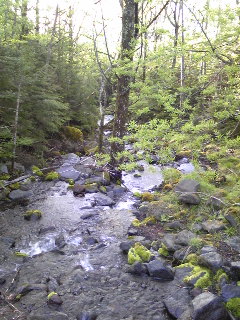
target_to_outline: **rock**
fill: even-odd
[[[32,313],[31,313],[28,319],[29,320],[69,320],[68,316],[65,314],[61,312],[53,312],[48,310],[48,311],[41,312],[38,310]]]
[[[206,204],[211,206],[216,210],[220,210],[225,207],[225,203],[220,199],[216,198],[217,197],[212,196],[207,202]]]
[[[46,233],[55,231],[56,229],[56,227],[54,226],[49,226],[47,227],[41,227],[39,230],[39,235]]]
[[[96,193],[100,190],[98,190],[98,185],[97,183],[93,183],[91,184],[87,184],[83,187],[85,187],[85,192],[88,193]]]
[[[130,249],[132,246],[134,242],[132,241],[125,241],[120,243],[120,248],[124,254],[127,254]]]
[[[54,305],[60,305],[64,302],[63,301],[59,295],[55,293],[53,294],[51,296],[51,293],[48,297],[48,303]]]
[[[185,280],[185,277],[189,276],[191,272],[193,269],[193,267],[183,267],[179,268],[176,268],[175,271],[175,279],[179,280],[177,281],[184,284],[185,286],[184,278]]]
[[[236,262],[231,262],[231,270],[230,268],[232,276],[235,281],[239,281],[240,279],[240,261],[234,261]]]
[[[81,217],[81,219],[85,220],[88,219],[95,217],[99,215],[99,213],[95,212],[90,212],[83,214]]]
[[[195,232],[204,231],[203,226],[202,228],[202,224],[198,223],[194,223],[191,228],[191,230]]]
[[[8,172],[9,174],[8,169],[6,164],[1,164],[0,162],[0,175],[5,175],[6,174],[7,176]]]
[[[170,229],[178,230],[179,229],[183,229],[184,227],[184,225],[179,221],[174,221],[172,222],[167,223],[163,226]]]
[[[216,271],[224,265],[224,262],[222,257],[219,253],[215,252],[208,252],[210,253],[201,254],[199,257],[199,264],[206,267],[212,269],[210,270]]]
[[[105,185],[106,181],[103,177],[95,176],[93,177],[92,177],[86,180],[85,183],[86,184],[96,184],[100,186],[101,185]]]
[[[14,170],[18,171],[20,173],[24,173],[25,172],[25,168],[22,164],[18,163],[15,162],[14,165]]]
[[[202,255],[203,254],[204,254],[212,252],[216,252],[216,248],[212,246],[206,246],[202,247],[200,251]]]
[[[196,238],[195,234],[190,231],[186,230],[183,230],[177,234],[175,240],[175,244],[178,244],[184,246],[188,246],[190,242],[193,238]]]
[[[187,289],[186,289],[180,288],[182,289],[177,290],[169,297],[163,300],[163,302],[166,308],[171,315],[172,316],[177,319],[185,312],[188,310],[191,300]]]
[[[154,216],[156,219],[161,221],[161,217],[164,215],[164,216],[168,216],[172,214],[172,208],[168,206],[170,205],[168,203],[164,203],[161,201],[152,201],[148,203],[143,203],[145,204],[141,205],[139,209],[140,213],[142,213],[146,214],[147,217],[152,216]]]
[[[210,233],[214,233],[225,229],[226,228],[225,224],[221,221],[215,220],[208,220],[202,223],[202,225],[203,229],[208,232]]]
[[[84,185],[76,184],[74,185],[72,191],[73,189],[73,194],[76,195],[82,194],[82,196],[85,192],[85,187]]]
[[[30,210],[26,211],[23,215],[25,220],[32,221],[36,221],[42,218],[42,214],[44,214],[39,210]]]
[[[180,247],[175,244],[175,240],[176,236],[175,234],[166,234],[162,240],[162,243],[166,246],[168,251],[171,252],[173,252],[181,248]]]
[[[129,266],[128,271],[128,273],[134,274],[140,276],[144,274],[147,274],[148,270],[147,266],[141,262],[137,261],[132,264],[134,265]]]
[[[32,291],[32,289],[31,285],[27,284],[20,286],[16,291],[17,296],[18,294],[25,295],[31,291]]]
[[[222,291],[221,295],[224,301],[226,302],[230,299],[233,298],[240,298],[240,286],[238,286],[230,284],[226,284],[222,287]]]
[[[73,153],[68,153],[70,154],[63,155],[62,158],[64,162],[64,164],[73,165],[78,164],[80,161],[80,157]]]
[[[180,320],[192,320],[192,308],[190,307],[177,319]]]
[[[79,178],[80,174],[80,172],[74,169],[74,167],[68,164],[64,164],[59,168],[55,171],[59,173],[60,179],[65,180],[71,179],[75,181]]]
[[[174,252],[173,258],[177,260],[178,261],[183,261],[183,260],[186,256],[186,254],[188,250],[188,248],[182,248]]]
[[[100,193],[96,193],[98,194],[94,195],[95,204],[99,206],[110,206],[116,203],[115,202],[115,201],[106,195]]]
[[[232,227],[237,227],[238,225],[237,221],[236,220],[232,215],[228,214],[229,215],[225,215],[224,217],[229,223]]]
[[[176,168],[180,171],[185,174],[188,174],[194,171],[195,169],[194,165],[191,163],[184,163],[182,164],[178,167]],[[185,159],[184,157],[183,159]]]
[[[4,189],[0,191],[0,201],[4,201],[8,199],[8,195],[9,193],[7,189]]]
[[[221,298],[209,292],[204,292],[193,299],[192,304],[193,302],[193,311],[192,320],[230,320],[231,318],[224,306],[221,300]]]
[[[93,245],[99,242],[98,241],[97,239],[93,237],[89,237],[86,241],[88,245]]]
[[[179,197],[179,201],[182,203],[188,204],[197,205],[200,203],[200,199],[198,195],[191,193],[182,193]]]
[[[185,179],[181,181],[176,185],[176,186],[174,190],[177,192],[187,192],[191,193],[198,192],[200,187],[200,183],[194,180],[189,179]]]
[[[128,235],[130,236],[134,236],[138,234],[138,229],[132,228],[131,227],[128,231]]]
[[[96,320],[98,316],[96,313],[92,312],[84,312],[80,313],[79,315],[77,315],[76,319],[79,320]]]
[[[126,188],[122,186],[116,185],[115,185],[112,190],[114,195],[114,197],[119,197],[123,195],[126,191]]]
[[[66,244],[65,238],[63,234],[60,234],[55,240],[55,244],[59,249],[63,248]]]
[[[240,238],[239,236],[236,236],[229,238],[226,242],[229,246],[235,250],[240,253]]]
[[[26,199],[32,196],[32,191],[26,191],[18,190],[14,190],[10,192],[9,197],[11,200],[16,201]]]
[[[159,260],[152,260],[154,261],[150,261],[147,265],[147,268],[150,276],[158,279],[159,280],[166,281],[170,281],[174,279],[174,274],[171,267],[169,266],[165,266],[163,262]]]

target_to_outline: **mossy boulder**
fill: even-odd
[[[78,128],[71,126],[66,126],[63,128],[64,134],[66,137],[68,139],[74,142],[78,142],[82,143],[83,141],[83,135],[82,131]]]
[[[45,181],[50,181],[57,180],[59,177],[59,173],[58,173],[54,171],[50,172],[45,176]]]
[[[138,261],[139,262],[149,262],[152,255],[150,251],[145,247],[139,243],[137,242],[128,252],[128,263],[132,265],[133,263]]]
[[[27,211],[23,214],[24,218],[24,219],[29,221],[31,220],[35,221],[40,219],[41,218],[43,213],[39,210],[29,210]]]
[[[140,212],[145,214],[148,217],[152,216],[156,218],[157,220],[162,221],[162,216],[169,216],[173,214],[173,209],[171,205],[171,204],[168,203],[160,200],[161,201],[152,201],[148,203],[144,204],[139,208]]]
[[[226,308],[238,319],[240,318],[240,298],[233,298],[229,300],[226,304]]]

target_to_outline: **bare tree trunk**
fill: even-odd
[[[206,15],[205,30],[207,33],[208,26],[209,10],[210,4],[210,0],[207,0],[206,3]],[[207,65],[205,59],[203,58],[201,65],[201,73],[202,75],[206,75],[207,71]]]
[[[40,24],[39,9],[39,0],[36,0],[36,6],[35,10],[36,18],[36,27],[35,25],[36,34],[39,34],[40,28]]]
[[[99,149],[99,152],[102,152],[103,146],[104,125],[104,121],[106,104],[107,97],[106,96],[106,90],[105,88],[106,84],[106,80],[104,76],[102,74],[101,79],[101,83],[99,93],[99,98],[100,116],[99,135],[99,141],[98,145]]]
[[[16,104],[15,117],[14,125],[13,138],[13,144],[12,161],[12,172],[14,169],[16,155],[17,139],[18,130],[19,114],[20,105],[21,91],[21,80],[18,85],[17,98]]]
[[[185,74],[185,57],[183,52],[182,51],[181,62],[181,67],[180,80],[180,84],[182,90],[184,88]],[[181,29],[181,34],[182,50],[184,50],[183,48],[185,40],[184,37],[184,13],[183,0],[181,0],[181,22],[182,26]],[[181,92],[180,95],[180,108],[182,108],[184,101],[184,92]]]
[[[114,122],[113,131],[113,137],[121,140],[125,133],[125,128],[127,120],[128,114],[129,97],[131,77],[130,76],[126,69],[126,72],[122,74],[118,77],[117,91],[116,106]],[[129,68],[129,63],[133,60],[134,36],[135,26],[134,28],[135,16],[135,0],[125,0],[125,6],[123,7],[122,24],[122,31],[121,54],[121,62],[122,66]],[[112,162],[115,163],[114,155],[118,152],[124,150],[124,145],[118,141],[114,141],[111,146],[111,150]]]
[[[57,18],[58,20],[59,11],[58,4],[56,7],[54,23],[52,29],[50,43],[49,41],[48,48],[46,62],[46,66],[49,66],[50,61],[51,57],[53,44],[54,38],[56,32]]]
[[[28,23],[27,20],[28,3],[28,0],[22,0],[21,13],[21,27],[20,40],[22,40],[24,36],[26,36],[29,32],[27,24]]]

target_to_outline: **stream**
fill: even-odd
[[[45,182],[37,181],[30,184],[32,194],[27,205],[16,205],[1,210],[0,216],[0,288],[9,298],[9,304],[4,301],[0,301],[0,319],[60,320],[64,319],[75,320],[93,319],[106,320],[114,319],[143,320],[170,320],[171,318],[166,312],[162,299],[178,289],[178,281],[164,282],[156,281],[147,276],[140,277],[127,273],[127,258],[122,253],[119,246],[122,241],[126,240],[128,231],[134,216],[136,198],[133,197],[132,192],[149,190],[162,182],[161,168],[157,166],[150,166],[145,163],[141,163],[145,169],[138,178],[132,173],[123,175],[123,182],[129,191],[122,194],[118,198],[113,206],[103,206],[93,205],[95,194],[90,192],[83,197],[75,197],[65,181]],[[39,209],[43,212],[42,219],[35,221],[27,221],[23,219],[23,213],[27,210]],[[52,292],[57,293],[61,302],[52,304],[48,303],[48,294]],[[11,295],[18,295],[19,299],[11,303]]]

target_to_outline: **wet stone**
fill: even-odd
[[[63,248],[66,244],[65,238],[63,234],[60,234],[55,240],[55,244],[59,249]]]
[[[64,313],[60,312],[53,312],[48,310],[48,311],[41,313],[42,312],[38,310],[29,316],[29,320],[69,320],[68,316]]]
[[[77,315],[76,319],[79,320],[96,320],[98,316],[96,313],[92,312],[82,312],[78,315]]]
[[[48,298],[48,303],[51,304],[56,305],[60,305],[64,302],[63,301],[59,295],[57,294],[53,294],[52,296]]]
[[[221,298],[209,292],[204,292],[192,300],[194,310],[193,311],[193,315],[192,319],[195,320],[229,320],[231,319],[221,300]]]
[[[146,265],[140,262],[135,262],[134,264],[128,267],[128,273],[129,273],[140,276],[145,274],[146,275],[148,271],[148,269]]]
[[[115,202],[114,200],[109,197],[103,194],[99,193],[95,195],[94,196],[95,204],[98,206],[110,206],[116,203]]]
[[[196,237],[196,235],[190,231],[186,230],[184,230],[180,232],[176,235],[175,242],[177,244],[185,246],[189,245],[190,241],[194,238]]]
[[[134,236],[138,234],[138,229],[132,228],[131,227],[128,231],[128,235],[130,236]]]
[[[231,262],[231,272],[234,279],[235,280],[237,281],[240,280],[240,261],[234,261],[236,262]]]
[[[198,182],[194,180],[189,179],[185,179],[181,181],[176,185],[176,186],[174,190],[177,192],[189,192],[191,193],[199,191],[200,186],[199,182]]]
[[[154,261],[150,261],[147,265],[148,271],[150,276],[158,279],[159,280],[166,281],[170,281],[174,279],[174,274],[171,267],[169,266],[165,266],[163,262],[159,260],[152,260]]]
[[[199,264],[207,267],[214,271],[215,271],[220,268],[224,265],[224,262],[222,257],[219,253],[215,252],[208,252],[210,253],[201,254],[199,257]]]
[[[191,299],[188,293],[188,290],[186,289],[178,289],[180,290],[176,290],[176,292],[172,294],[168,297],[163,300],[164,304],[168,311],[173,317],[178,319],[184,312],[188,309],[191,302]]]
[[[235,250],[239,252],[240,254],[240,238],[239,236],[235,236],[230,238],[226,241],[227,244]]]
[[[221,295],[224,301],[227,302],[229,299],[234,298],[240,298],[240,286],[230,285],[232,284],[227,284],[222,287],[222,291]]]
[[[32,196],[32,191],[15,190],[14,190],[10,192],[9,197],[10,199],[15,201],[24,199],[28,198]]]
[[[200,199],[198,195],[189,193],[182,193],[179,197],[179,201],[182,203],[194,205],[198,205],[200,203]]]
[[[66,180],[70,179],[75,181],[79,178],[80,174],[80,172],[74,169],[74,167],[70,165],[66,165],[66,164],[57,169],[56,171],[59,173],[60,179],[65,180]]]
[[[125,241],[120,243],[120,248],[124,254],[127,254],[130,249],[132,246],[134,242],[132,241]]]

